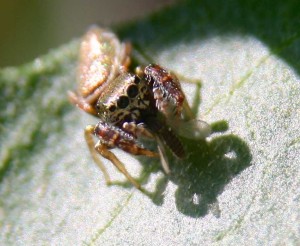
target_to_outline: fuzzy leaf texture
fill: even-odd
[[[136,64],[155,62],[183,76],[182,84],[189,101],[200,118],[211,124],[214,132],[206,141],[183,140],[188,156],[184,161],[178,161],[170,156],[172,173],[168,176],[163,173],[158,160],[144,157],[136,158],[116,149],[117,156],[124,162],[130,173],[140,181],[148,192],[144,194],[132,187],[112,165],[104,161],[113,180],[120,181],[116,185],[106,186],[103,175],[93,162],[83,137],[83,130],[86,125],[97,123],[97,119],[79,110],[68,102],[67,91],[75,89],[76,85],[75,71],[78,51],[78,41],[71,42],[21,67],[1,69],[0,74],[0,236],[2,244],[41,245],[47,243],[54,245],[259,245],[293,245],[300,244],[300,174],[299,170],[300,142],[300,81],[299,77],[300,67],[300,9],[298,1],[211,1],[184,1],[136,22],[115,29],[122,40],[131,40],[134,48],[134,60]],[[188,82],[199,81],[198,85]]]

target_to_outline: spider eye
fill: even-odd
[[[138,89],[136,85],[133,84],[131,85],[127,88],[127,95],[131,98],[133,98],[137,96],[138,94]]]
[[[126,96],[120,96],[117,102],[118,107],[122,109],[122,108],[126,108],[129,104],[129,98]]]
[[[140,78],[138,76],[134,76],[134,83],[137,84],[140,82]]]
[[[103,109],[103,104],[100,102],[99,101],[96,105],[96,108],[99,112],[101,109],[102,107]]]
[[[112,106],[109,106],[108,110],[111,112],[114,112],[116,110],[116,106],[114,105],[110,105]]]

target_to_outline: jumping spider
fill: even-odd
[[[120,42],[113,32],[93,26],[86,34],[81,42],[80,59],[78,70],[79,85],[76,93],[69,92],[70,101],[81,109],[99,118],[99,123],[95,125],[90,125],[85,128],[85,138],[93,158],[102,171],[107,184],[111,183],[110,177],[98,156],[98,154],[111,161],[127,178],[136,188],[141,189],[140,185],[127,171],[124,165],[110,150],[116,147],[131,154],[153,157],[160,157],[164,169],[166,173],[170,172],[166,156],[165,145],[178,158],[185,158],[185,152],[182,144],[175,133],[188,137],[197,138],[206,138],[210,133],[210,128],[208,124],[194,118],[177,77],[158,65],[151,64],[143,68],[139,66],[134,73],[128,72],[131,48],[130,44]],[[139,141],[142,137],[153,139],[157,144],[158,153],[154,152],[143,147]],[[99,138],[98,143],[94,143],[93,136]]]

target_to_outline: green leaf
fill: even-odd
[[[83,130],[86,125],[96,123],[97,119],[90,116],[70,105],[67,98],[67,91],[76,88],[75,69],[79,41],[74,41],[43,56],[24,66],[2,69],[0,73],[0,198],[0,236],[2,244],[53,244],[70,245],[74,244],[119,245],[206,245],[214,244],[227,245],[241,244],[250,245],[300,244],[300,174],[299,170],[300,142],[300,86],[299,82],[300,56],[299,1],[206,1],[182,2],[142,20],[116,29],[122,39],[129,39],[133,42],[135,63],[143,63],[149,60],[162,65],[184,77],[183,86],[189,100],[201,117],[212,125],[214,132],[206,141],[183,140],[189,156],[183,161],[172,160],[170,176],[164,175],[157,160],[146,158],[135,158],[117,150],[117,154],[132,174],[140,179],[148,193],[144,194],[127,184],[123,176],[109,163],[104,162],[113,179],[121,181],[119,185],[106,186],[102,175],[91,159],[83,137]],[[199,79],[201,87],[186,82]]]

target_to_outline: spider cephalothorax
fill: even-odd
[[[85,130],[85,137],[94,160],[102,170],[107,183],[111,182],[108,174],[97,153],[111,161],[128,179],[135,187],[140,188],[140,184],[133,179],[123,164],[109,149],[116,147],[135,155],[145,155],[151,157],[160,156],[163,167],[166,173],[170,172],[166,156],[165,146],[178,158],[184,158],[185,151],[176,133],[189,137],[193,136],[204,138],[210,133],[210,126],[204,122],[194,119],[178,80],[176,76],[158,65],[151,64],[143,68],[137,68],[135,73],[128,72],[128,67],[130,63],[130,45],[126,43],[121,43],[113,33],[106,30],[94,27],[85,35],[81,44],[79,70],[79,85],[76,93],[69,92],[70,101],[83,110],[100,118],[99,124],[87,126]],[[142,146],[139,141],[141,137],[153,139],[157,144],[157,153]],[[95,146],[93,135],[99,139]],[[184,131],[185,127],[189,131]]]
[[[103,92],[103,96],[100,96],[96,106],[98,115],[100,118],[115,125],[122,126],[124,122],[133,122],[138,123],[142,122],[142,118],[145,111],[149,111],[149,107],[151,107],[151,100],[148,88],[146,83],[137,76],[129,73],[121,73]],[[153,106],[152,111],[156,110]]]

